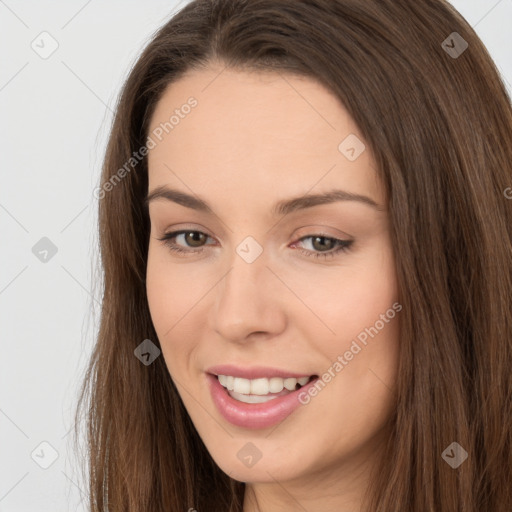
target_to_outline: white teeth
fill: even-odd
[[[291,391],[295,390],[296,385],[298,381],[294,378],[288,378],[284,380],[284,387],[289,390]]]
[[[229,393],[231,397],[239,401],[247,403],[263,403],[271,400],[277,398],[276,396],[259,396],[254,394],[248,395],[238,393],[231,391]]]
[[[269,384],[270,392],[273,393],[278,393],[282,391],[284,387],[284,382],[282,378],[279,378],[275,377],[270,379],[269,380]]]
[[[257,395],[267,395],[269,392],[269,380],[265,378],[258,378],[260,379],[255,379],[250,381],[250,394]]]
[[[218,379],[221,385],[229,390],[235,392],[231,395],[237,394],[248,395],[256,395],[263,396],[272,393],[278,393],[285,389],[293,392],[296,388],[298,383],[301,387],[309,382],[310,377],[303,377],[298,379],[294,378],[281,378],[277,377],[252,379],[252,380],[232,376],[218,375]],[[257,402],[246,402],[249,403],[259,403]]]
[[[233,391],[244,394],[250,394],[251,386],[251,381],[247,379],[241,378],[236,377],[235,379],[234,377]]]

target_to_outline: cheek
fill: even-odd
[[[150,243],[148,254],[146,277],[146,290],[149,309],[152,321],[162,349],[162,354],[173,379],[181,381],[180,375],[189,370],[186,368],[194,358],[194,353],[202,336],[205,325],[204,321],[207,301],[205,296],[219,278],[211,272],[204,272],[196,267],[193,272],[189,263],[172,261],[166,250]]]
[[[383,407],[382,413],[387,407],[387,395],[396,381],[398,354],[400,305],[398,301],[398,294],[393,255],[389,246],[382,244],[374,253],[370,252],[355,264],[344,267],[334,276],[330,274],[310,276],[304,283],[303,291],[309,307],[323,323],[301,320],[302,329],[310,333],[308,337],[317,350],[326,356],[326,369],[335,375],[332,390],[336,389],[345,398],[341,401],[352,410],[356,410],[364,403],[375,403],[375,410]],[[348,388],[352,390],[350,396],[345,395]]]
[[[323,267],[313,273],[303,273],[300,277],[296,276],[294,289],[324,325],[316,322],[314,326],[320,329],[323,338],[334,343],[350,340],[366,328],[374,325],[392,306],[397,301],[398,295],[393,255],[390,247],[383,243],[375,246],[374,250],[365,251],[364,256],[355,255],[347,256],[346,263],[335,268]],[[311,339],[319,339],[318,334]],[[386,324],[385,332],[390,325]]]
[[[170,372],[174,377],[179,369],[180,353],[186,350],[186,346],[173,342],[180,327],[180,322],[193,303],[195,293],[192,287],[186,285],[185,279],[179,269],[179,265],[169,265],[164,253],[160,248],[152,248],[150,243],[148,255],[146,278],[146,290],[149,309],[152,321],[162,349],[162,354]]]
[[[171,293],[171,283],[169,273],[169,268],[164,262],[159,250],[155,250],[150,242],[148,254],[147,268],[146,273],[146,290],[149,308],[154,326],[159,336],[162,334],[165,325],[167,324],[167,329],[172,325],[170,316],[175,309],[175,294]]]
[[[186,262],[178,263],[170,261],[169,255],[165,250],[150,243],[148,255],[146,278],[146,289],[149,307],[154,325],[159,335],[163,334],[162,342],[173,333],[168,331],[198,303],[209,287],[208,280],[197,278],[197,274],[191,273]]]

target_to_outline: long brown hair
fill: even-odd
[[[492,59],[472,28],[448,2],[441,0],[192,0],[157,32],[133,67],[120,95],[104,162],[99,197],[99,235],[104,282],[100,329],[78,403],[77,426],[83,410],[87,417],[87,457],[91,511],[100,512],[241,511],[245,485],[228,477],[216,466],[191,422],[161,356],[146,367],[133,353],[145,338],[160,346],[148,310],[145,279],[150,224],[144,200],[147,189],[147,158],[129,159],[148,143],[148,122],[164,89],[188,71],[206,66],[214,59],[233,69],[268,70],[312,77],[329,88],[349,112],[372,151],[387,194],[400,297],[402,306],[397,403],[382,465],[372,478],[365,511],[374,512],[510,512],[512,508],[512,202],[512,104]],[[454,469],[441,454],[455,441],[468,453],[468,459]]]

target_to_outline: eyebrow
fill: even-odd
[[[319,205],[328,204],[340,201],[355,201],[366,205],[378,211],[382,212],[387,210],[369,197],[339,189],[334,189],[324,193],[306,195],[280,201],[274,205],[272,212],[274,215],[283,216],[299,210],[313,207]],[[206,201],[196,196],[163,186],[159,186],[149,193],[143,202],[147,207],[150,202],[157,200],[164,200],[171,201],[186,207],[203,212],[209,213],[213,213],[213,211]]]

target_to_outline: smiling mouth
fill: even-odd
[[[314,379],[316,375],[298,378],[290,377],[283,378],[279,377],[249,379],[225,375],[217,375],[216,377],[221,385],[225,388],[230,396],[234,399],[246,403],[251,404],[263,403],[291,393],[299,389]]]

